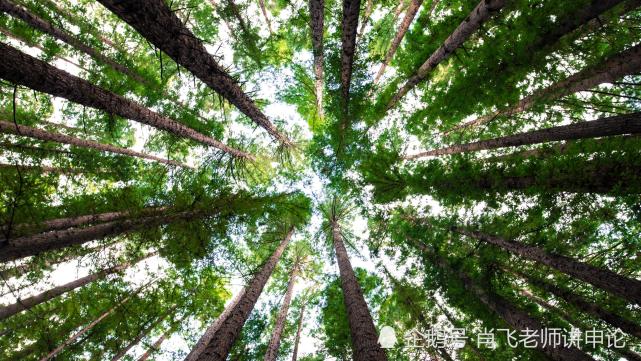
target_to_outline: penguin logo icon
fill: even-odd
[[[379,339],[378,341],[382,348],[387,349],[393,348],[395,345],[397,341],[395,330],[391,327],[389,326],[385,326],[381,329]]]

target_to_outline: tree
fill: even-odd
[[[324,21],[324,8],[325,10],[324,0],[309,0],[309,10],[311,18],[310,24],[312,36],[312,49],[314,58],[314,62],[313,66],[315,79],[315,88],[316,106],[319,118],[324,119],[323,88],[323,70],[324,50],[323,43]]]

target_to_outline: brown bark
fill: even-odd
[[[246,115],[284,145],[291,146],[291,141],[276,128],[240,87],[237,83],[216,61],[212,55],[208,53],[202,42],[182,24],[180,20],[169,8],[163,0],[144,0],[134,1],[100,0],[98,1],[130,25],[144,37],[173,59],[177,63],[184,67]]]
[[[406,33],[409,28],[422,4],[423,0],[411,0],[409,6],[394,38],[391,43],[389,48],[385,55],[384,59],[372,83],[376,85],[384,73],[387,67],[390,63],[402,41]],[[432,0],[432,6],[430,10],[430,17],[433,10],[440,0]]]
[[[194,167],[172,160],[161,158],[156,156],[135,151],[129,149],[101,143],[90,140],[86,140],[58,133],[54,133],[31,127],[16,124],[11,122],[0,120],[0,133],[11,134],[28,137],[44,141],[49,141],[72,145],[77,147],[93,149],[99,151],[125,155],[133,157],[151,160],[172,166],[180,167],[184,168],[195,169]]]
[[[206,215],[202,212],[186,211],[180,213],[156,216],[145,217],[140,219],[108,222],[83,228],[73,228],[11,239],[0,247],[0,262],[4,262],[38,254],[50,250],[59,249],[73,245],[81,244],[107,237],[130,233],[143,229],[171,223],[180,220],[185,220]]]
[[[451,230],[455,232],[477,240],[492,244],[520,257],[526,259],[540,263],[580,280],[591,284],[618,296],[632,303],[641,304],[641,281],[623,276],[609,270],[596,267],[573,259],[568,257],[547,252],[542,248],[504,239],[500,237],[458,227],[452,227]]]
[[[341,285],[350,328],[354,361],[388,361],[385,351],[380,346],[378,342],[378,335],[362,291],[352,267],[345,247],[339,224],[334,217],[331,221],[331,228],[336,257],[340,273]]]
[[[588,121],[521,133],[503,137],[452,146],[405,156],[402,159],[409,160],[415,160],[420,158],[469,152],[543,143],[556,141],[581,139],[629,134],[637,134],[641,133],[641,113],[634,113],[630,114],[603,118],[592,121]]]
[[[557,286],[547,281],[530,276],[516,270],[509,270],[507,271],[525,280],[530,284],[543,290],[566,302],[582,312],[602,320],[616,328],[618,328],[627,333],[636,337],[641,338],[641,326],[605,309],[596,303],[592,302],[573,292],[562,287]]]
[[[112,357],[111,361],[117,361],[121,359],[126,355],[129,350],[135,346],[145,337],[157,326],[168,317],[171,312],[177,308],[174,306],[169,310],[163,314],[159,317],[153,322],[143,329],[131,342]]]
[[[414,75],[410,77],[407,81],[392,98],[387,106],[388,110],[396,106],[403,97],[418,84],[424,80],[433,69],[442,62],[447,59],[486,21],[495,13],[505,6],[506,0],[482,0],[467,17],[432,55],[422,64]]]
[[[120,272],[128,268],[133,264],[155,255],[155,253],[151,253],[133,262],[126,262],[80,278],[62,285],[53,288],[33,296],[22,299],[18,299],[15,303],[0,307],[0,321],[8,318],[16,314],[25,310],[28,310],[40,304],[48,301],[59,296],[112,274]]]
[[[363,36],[363,34],[367,25],[370,16],[373,10],[373,0],[367,0],[363,16],[363,20],[361,24],[360,28],[357,34],[357,39],[358,39]]]
[[[287,286],[285,295],[281,305],[267,349],[264,357],[264,361],[276,361],[283,331],[286,323],[287,317],[293,294],[294,287],[299,270],[299,265],[297,261],[293,267]]]
[[[349,94],[356,43],[356,35],[357,31],[360,6],[360,0],[343,0],[343,15],[341,25],[341,42],[342,46],[341,57],[341,90],[343,99],[342,99],[346,107],[349,103]],[[347,113],[347,109],[343,110]]]
[[[198,361],[225,361],[244,324],[249,316],[281,256],[293,235],[294,230],[292,227],[274,252],[256,275],[252,279],[245,288],[245,292],[234,309],[224,321],[218,330],[211,339],[207,346],[197,358]]]
[[[498,110],[488,115],[480,117],[462,124],[456,126],[443,134],[447,135],[459,130],[484,124],[502,116],[507,117],[523,112],[527,111],[537,104],[543,102],[561,98],[574,93],[591,89],[601,84],[607,83],[611,83],[627,75],[638,73],[641,69],[641,45],[637,45],[629,49],[613,56],[594,66],[589,67],[562,80],[521,99],[516,105]]]
[[[87,106],[105,111],[109,113],[131,119],[158,129],[167,131],[177,136],[189,138],[203,144],[215,147],[235,157],[253,159],[252,155],[230,147],[217,140],[205,135],[174,120],[156,113],[145,107],[107,90],[98,87],[81,78],[77,77],[21,52],[5,44],[0,43],[0,52],[2,60],[0,64],[0,77],[17,84],[23,85],[35,90],[47,93],[56,96]]]
[[[323,75],[324,47],[323,43],[324,23],[324,0],[309,0],[309,8],[311,20],[310,24],[312,37],[312,48],[314,60],[313,63],[315,79],[315,92],[317,112],[320,119],[324,119],[323,92],[323,86],[324,80]]]
[[[138,359],[138,361],[146,361],[151,355],[159,350],[163,342],[168,338],[174,333],[174,326],[172,326],[155,341],[150,348],[145,351]]]
[[[261,9],[261,11],[264,17],[270,34],[274,33],[273,32],[270,19],[269,18],[265,4],[265,0],[259,0],[259,4]]]
[[[298,355],[298,350],[301,337],[303,323],[304,319],[304,314],[306,305],[304,302],[301,306],[300,313],[298,321],[296,334],[294,342],[294,347],[291,361],[297,361]]]

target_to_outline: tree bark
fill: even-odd
[[[361,24],[360,28],[357,34],[357,40],[361,37],[362,37],[364,32],[370,16],[371,16],[373,9],[373,0],[366,0],[366,5],[363,16],[363,20]]]
[[[184,168],[195,169],[195,167],[184,164],[177,161],[166,159],[132,150],[129,149],[78,138],[58,133],[53,133],[43,130],[0,120],[0,133],[11,134],[28,137],[45,141],[49,141],[72,145],[77,147],[93,149],[102,152],[107,152],[125,155],[133,157],[151,160],[172,166],[180,167]]]
[[[138,361],[146,361],[153,353],[158,351],[163,342],[168,338],[174,333],[174,327],[176,326],[172,326],[155,341],[152,346],[148,349],[139,357]]]
[[[185,137],[206,145],[212,146],[235,157],[253,159],[252,155],[230,147],[217,140],[205,135],[174,120],[154,112],[133,101],[127,99],[114,93],[96,86],[83,79],[79,78],[19,51],[5,44],[0,43],[0,52],[2,60],[0,64],[0,77],[16,84],[20,84],[35,90],[58,96],[79,104],[98,109],[154,127],[171,133],[179,137]]]
[[[287,286],[285,295],[281,305],[267,349],[264,357],[264,361],[276,361],[283,331],[287,320],[287,316],[291,302],[294,288],[299,269],[299,265],[297,261],[293,267]]]
[[[126,262],[80,278],[62,285],[53,288],[36,295],[22,299],[18,299],[15,303],[0,307],[0,321],[4,320],[18,313],[32,308],[40,304],[48,301],[59,296],[105,277],[125,270],[135,263],[139,262],[156,254],[151,253],[133,262]]]
[[[618,296],[632,303],[641,304],[641,281],[623,276],[609,270],[596,267],[564,256],[546,252],[544,249],[534,246],[523,244],[519,242],[504,239],[500,237],[455,226],[450,229],[456,233],[497,246],[513,254],[529,260],[541,263],[582,281],[586,282]]]
[[[312,40],[313,63],[315,79],[315,90],[316,104],[318,115],[321,120],[324,118],[323,93],[324,75],[323,77],[324,46],[323,42],[324,24],[324,0],[309,0],[309,8],[311,20],[310,24],[311,28]]]
[[[10,268],[4,269],[0,271],[0,279],[8,279],[14,277],[19,277],[29,272],[33,269],[39,269],[48,270],[54,265],[66,262],[82,256],[96,251],[102,247],[100,245],[95,247],[82,249],[79,253],[72,253],[64,256],[64,257],[56,259],[47,259],[42,262],[27,262]],[[4,295],[0,295],[1,298]]]
[[[240,87],[236,82],[216,61],[213,56],[209,54],[200,40],[184,26],[163,0],[143,0],[135,1],[99,0],[99,2],[130,25],[144,37],[189,71],[235,106],[257,124],[264,128],[270,135],[286,146],[292,146],[291,141],[276,128]]]
[[[265,0],[259,0],[259,4],[261,9],[261,11],[264,17],[270,34],[274,33],[273,32],[271,22],[269,18],[267,10],[265,4]]]
[[[418,84],[423,81],[432,70],[443,61],[447,59],[486,21],[495,13],[505,6],[506,0],[482,0],[461,24],[454,31],[434,53],[422,64],[414,75],[410,77],[407,81],[392,98],[388,104],[386,109],[388,110],[396,106],[403,97]]]
[[[0,262],[5,262],[39,254],[46,251],[63,248],[73,245],[81,244],[111,236],[130,233],[143,229],[171,223],[180,220],[192,219],[196,217],[203,217],[205,214],[201,212],[190,211],[180,212],[180,213],[165,215],[145,217],[140,219],[108,222],[83,228],[75,228],[16,238],[12,239],[0,246]]]
[[[173,306],[172,308],[159,317],[153,322],[146,327],[126,346],[123,349],[119,350],[117,354],[112,357],[111,361],[118,361],[124,357],[130,349],[137,345],[141,340],[145,337],[157,326],[168,317],[171,312],[176,309],[177,306]]]
[[[335,218],[331,218],[331,228],[336,257],[340,272],[341,284],[350,328],[350,332],[352,343],[354,361],[387,361],[388,359],[385,352],[378,343],[378,335],[360,286],[351,265],[344,243],[339,224]]]
[[[469,152],[543,143],[547,142],[612,136],[628,134],[637,134],[641,133],[641,113],[634,113],[630,114],[603,118],[592,121],[588,121],[521,133],[513,135],[442,148],[405,156],[402,158],[406,160],[415,160],[420,158]]]
[[[294,347],[292,355],[292,361],[297,361],[298,355],[298,350],[301,336],[304,317],[304,313],[306,304],[304,302],[301,306],[298,322],[296,334],[294,342]]]
[[[342,99],[346,107],[349,103],[349,99],[350,87],[356,42],[356,37],[358,24],[358,20],[360,8],[360,0],[343,0],[343,15],[341,25],[341,42],[342,46],[341,57],[341,89]],[[343,110],[347,113],[347,109]]]
[[[245,288],[245,292],[233,310],[223,322],[206,347],[196,360],[201,361],[225,361],[244,324],[252,311],[266,283],[270,277],[277,263],[289,242],[295,229],[292,227],[274,252],[256,275],[252,279]]]
[[[627,75],[638,73],[641,69],[641,45],[637,45],[629,49],[613,56],[594,66],[589,67],[562,80],[521,99],[516,105],[498,110],[488,115],[480,117],[465,123],[456,126],[442,134],[447,135],[465,128],[478,126],[489,122],[501,116],[507,117],[527,111],[537,104],[542,102],[561,98],[574,93],[591,89],[601,84],[607,83],[611,83]]]

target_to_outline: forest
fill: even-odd
[[[641,361],[641,0],[0,0],[0,360],[277,361]]]

